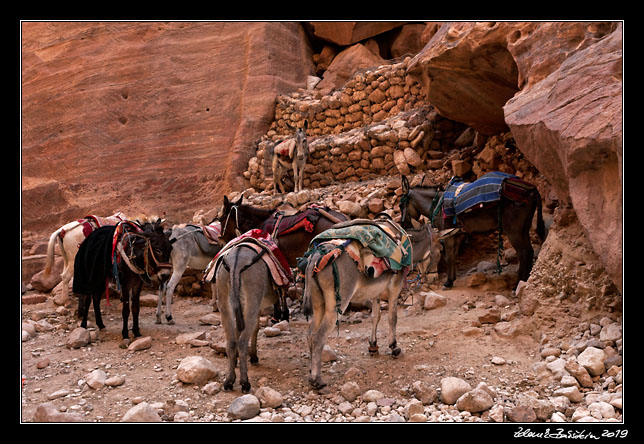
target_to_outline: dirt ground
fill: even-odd
[[[227,364],[225,356],[209,346],[196,347],[176,343],[175,338],[182,333],[205,331],[211,344],[223,343],[225,337],[222,326],[202,325],[198,319],[214,311],[209,298],[175,296],[173,306],[175,325],[155,324],[155,307],[142,307],[140,318],[142,335],[152,337],[151,349],[134,352],[121,348],[121,303],[112,298],[109,306],[102,302],[103,318],[107,328],[99,332],[97,341],[79,349],[69,349],[65,345],[68,335],[79,323],[71,306],[68,314],[58,314],[51,298],[40,304],[22,306],[23,320],[32,318],[34,313],[48,312],[47,320],[54,328],[22,343],[22,422],[31,421],[38,405],[48,401],[48,396],[63,388],[70,393],[52,401],[57,407],[85,414],[87,421],[116,422],[138,401],[161,403],[171,400],[185,400],[194,418],[201,418],[210,413],[222,415],[233,400],[242,394],[238,380],[232,392],[220,391],[210,396],[196,386],[179,382],[175,371],[183,358],[198,354],[211,361],[223,376]],[[323,364],[323,376],[328,384],[324,394],[335,395],[347,380],[344,375],[353,366],[360,372],[351,378],[364,390],[375,389],[392,398],[412,398],[411,384],[420,380],[438,389],[442,378],[452,376],[463,378],[474,386],[483,381],[505,394],[539,388],[532,367],[539,359],[539,342],[532,336],[501,337],[495,333],[493,324],[478,325],[485,333],[469,337],[461,332],[465,327],[476,325],[478,317],[492,307],[505,311],[512,307],[497,307],[493,298],[500,294],[515,302],[511,289],[486,291],[466,286],[464,274],[482,259],[492,261],[496,257],[487,253],[459,259],[459,280],[452,289],[444,290],[437,286],[436,291],[447,298],[447,306],[425,311],[419,304],[421,288],[415,288],[405,302],[398,307],[397,340],[403,351],[397,358],[392,357],[387,346],[388,310],[383,311],[378,331],[380,354],[370,355],[367,349],[371,326],[369,309],[346,311],[338,328],[330,334],[327,343],[337,354],[337,360]],[[305,400],[311,391],[308,380],[310,362],[307,342],[308,322],[300,312],[298,300],[293,306],[289,332],[276,337],[266,337],[260,328],[258,343],[259,364],[249,366],[249,376],[253,392],[262,382],[290,399]],[[96,369],[102,369],[109,376],[124,375],[124,385],[93,390],[83,383],[86,375]],[[504,358],[505,364],[500,365],[492,363],[492,357]],[[90,325],[94,324],[90,309]]]

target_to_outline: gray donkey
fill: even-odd
[[[262,254],[257,252],[252,248],[242,243],[231,247],[227,255],[221,259],[220,266],[216,270],[212,285],[213,295],[217,294],[217,302],[227,340],[226,349],[228,360],[228,370],[223,386],[224,390],[232,390],[236,378],[235,367],[239,357],[240,381],[242,392],[248,393],[251,387],[247,373],[248,344],[250,339],[250,363],[258,363],[257,348],[257,336],[259,328],[259,315],[262,309],[274,305],[278,298],[278,294],[274,289],[272,277],[267,265],[261,258]]]
[[[278,186],[281,193],[285,193],[285,188],[282,182],[283,177],[289,169],[293,169],[294,181],[294,191],[297,192],[303,190],[303,184],[304,170],[307,162],[309,151],[306,131],[308,127],[308,121],[304,121],[304,128],[297,128],[293,137],[283,141],[273,147],[272,152],[273,188],[275,194],[278,192]]]
[[[199,270],[203,270],[220,250],[221,246],[209,243],[199,226],[187,225],[184,227],[176,227],[172,229],[172,233],[170,237],[170,241],[173,245],[171,256],[172,268],[172,274],[169,281],[163,281],[159,288],[158,301],[156,315],[156,323],[161,324],[162,305],[165,297],[166,312],[165,316],[168,324],[175,324],[174,320],[172,316],[172,299],[174,291],[183,274],[188,267]]]
[[[397,302],[406,278],[406,273],[386,271],[376,278],[370,277],[358,270],[356,263],[345,251],[334,260],[338,270],[339,292],[340,299],[336,301],[336,293],[334,273],[331,266],[327,266],[314,275],[314,269],[322,253],[315,252],[310,257],[306,266],[306,277],[302,309],[306,316],[313,315],[308,338],[311,360],[309,383],[313,388],[320,389],[326,386],[321,377],[321,355],[328,334],[336,322],[338,314],[345,311],[350,302],[360,302],[372,300],[372,330],[369,342],[369,351],[373,353],[377,352],[377,325],[380,319],[380,296],[389,302],[389,345],[393,357],[399,355],[401,351],[396,342]],[[430,226],[426,225],[418,230],[407,230],[412,246],[412,265],[427,260],[431,253],[432,236]]]

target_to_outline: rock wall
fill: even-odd
[[[383,175],[410,174],[417,171],[441,169],[455,141],[466,129],[465,125],[441,117],[423,98],[424,92],[418,82],[405,73],[410,57],[399,62],[385,64],[357,72],[339,89],[331,91],[328,95],[321,95],[315,90],[302,91],[277,97],[275,119],[266,135],[259,140],[256,155],[250,159],[248,171],[243,174],[257,190],[272,189],[270,149],[273,144],[291,135],[295,127],[301,127],[308,121],[310,158],[305,171],[304,186],[308,188],[320,188],[331,184],[373,179]]]
[[[622,55],[622,25],[617,22],[478,22],[474,23],[447,23],[441,27],[423,49],[409,64],[408,73],[416,77],[423,86],[427,101],[433,104],[441,115],[466,124],[484,134],[494,134],[510,129],[519,148],[553,186],[557,198],[564,205],[571,204],[596,253],[603,263],[620,293],[622,289]]]
[[[43,202],[33,211],[23,211],[23,230],[52,230],[74,218],[90,213],[106,215],[118,210],[128,213],[165,214],[175,219],[186,218],[194,213],[194,206],[220,200],[224,193],[244,187],[241,173],[246,167],[254,139],[267,131],[274,115],[274,100],[277,95],[305,86],[307,77],[314,69],[308,38],[302,26],[294,22],[209,22],[205,23],[109,22],[24,22],[22,26],[22,162],[23,190],[32,200]],[[56,194],[57,200],[50,202],[38,196]],[[73,217],[66,209],[76,207]]]

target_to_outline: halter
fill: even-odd
[[[133,262],[134,256],[127,255],[121,241],[117,244],[117,250],[130,270],[136,274],[141,275],[145,274],[149,280],[155,272],[150,262],[150,256],[157,269],[166,268],[172,268],[172,265],[168,262],[160,262],[157,258],[151,246],[151,240],[149,237],[136,233],[125,233],[130,246],[130,253],[133,253],[133,243],[131,239],[133,236],[145,239],[144,256],[144,270],[137,267]]]
[[[240,236],[242,234],[239,229],[238,216],[238,206],[236,205],[232,205],[231,207],[231,211],[229,211],[228,215],[227,215],[225,223],[221,231],[222,234],[226,232],[227,225],[231,214],[234,209],[235,215],[235,232],[236,236]]]

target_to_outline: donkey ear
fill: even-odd
[[[402,188],[403,194],[407,194],[409,191],[409,182],[405,175],[401,175],[402,180]]]
[[[303,125],[304,130],[307,130],[308,128],[308,120],[305,120],[304,123],[304,127]]]
[[[242,202],[244,195],[242,194],[239,198],[239,199],[232,205],[239,206],[243,203]]]
[[[226,211],[229,207],[230,209],[230,202],[226,195],[224,195],[223,207]]]

